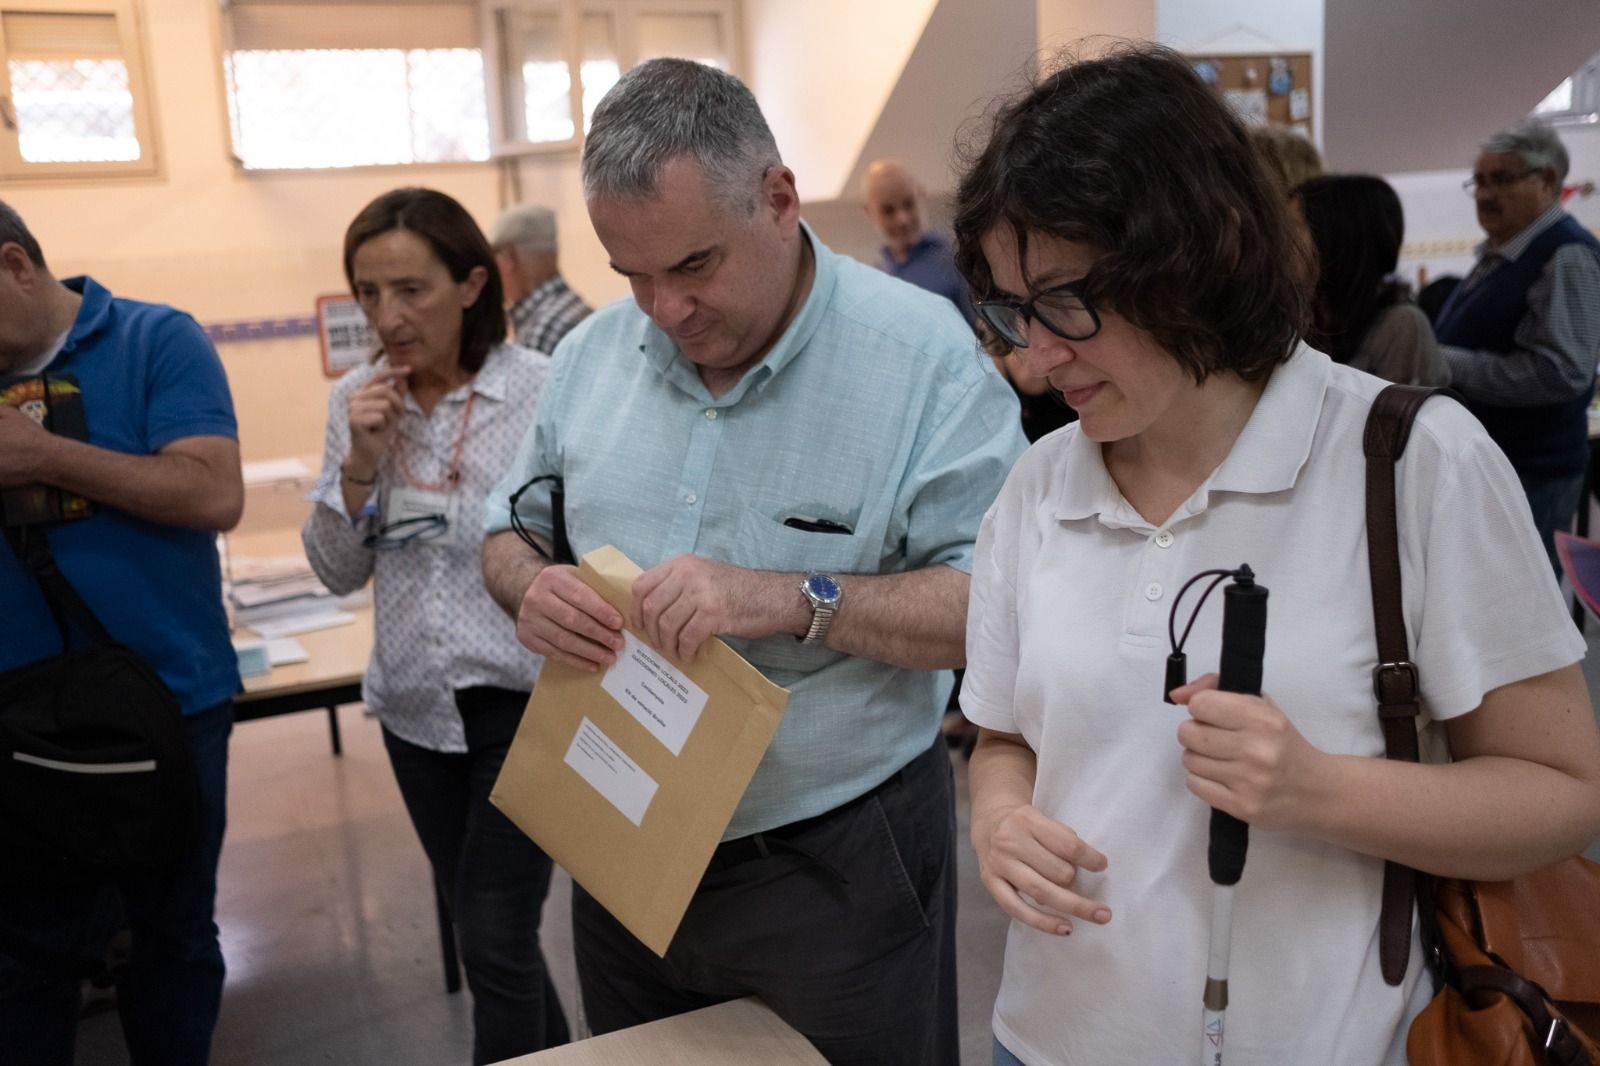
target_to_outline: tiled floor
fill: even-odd
[[[212,1061],[219,1066],[304,1066],[325,1062],[345,1066],[451,1066],[469,1061],[470,1019],[467,995],[445,995],[433,907],[423,857],[401,805],[375,724],[352,706],[341,711],[346,755],[331,756],[325,718],[309,713],[237,726],[232,747],[229,833],[221,871],[219,916],[230,973]],[[989,1062],[989,1012],[998,983],[1006,921],[981,888],[966,840],[965,764],[956,760],[961,817],[959,957],[963,1062],[973,1066]],[[576,1007],[567,904],[570,884],[559,872],[545,913],[546,954],[570,1018]],[[110,1066],[126,1062],[114,1012],[88,1018],[81,1027],[78,1066]],[[1600,656],[1591,654],[1585,664],[1592,692],[1600,693]],[[1600,651],[1600,626],[1591,625],[1590,644]],[[1600,859],[1600,840],[1589,853]]]

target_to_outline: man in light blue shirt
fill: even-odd
[[[948,762],[936,735],[953,668],[961,664],[971,554],[980,520],[1023,445],[1015,401],[950,303],[829,251],[800,220],[796,186],[749,91],[732,76],[683,60],[655,60],[625,75],[596,111],[582,161],[588,212],[614,269],[629,279],[635,298],[597,311],[560,344],[533,429],[490,503],[485,580],[533,651],[593,671],[614,662],[624,619],[579,580],[573,567],[549,564],[511,533],[507,497],[535,477],[562,478],[567,532],[577,554],[610,542],[647,569],[635,585],[630,625],[670,656],[686,662],[708,636],[721,636],[792,694],[786,715],[664,959],[657,958],[579,888],[574,897],[575,946],[587,1018],[599,1033],[755,993],[836,1062],[954,1065],[957,1057],[954,951],[953,810]],[[521,496],[517,516],[546,542],[554,533],[548,480]]]

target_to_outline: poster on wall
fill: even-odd
[[[360,306],[349,294],[319,296],[317,303],[317,319],[323,369],[326,377],[337,378],[348,370],[368,361],[376,347],[376,339],[369,328]]]
[[[1307,120],[1310,114],[1309,92],[1305,89],[1293,89],[1289,95],[1289,113],[1291,121],[1296,122]]]
[[[1225,89],[1223,93],[1225,100],[1246,126],[1266,126],[1268,122],[1267,92],[1260,89]]]

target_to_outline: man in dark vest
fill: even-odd
[[[1560,207],[1560,193],[1568,168],[1568,154],[1552,129],[1531,122],[1486,140],[1466,187],[1475,198],[1478,219],[1488,238],[1478,249],[1479,261],[1442,309],[1434,328],[1452,373],[1452,384],[1502,447],[1520,478],[1552,564],[1559,569],[1553,545],[1553,530],[1569,527],[1581,500],[1588,453],[1587,410],[1594,397],[1597,355],[1600,351],[1600,242]]]

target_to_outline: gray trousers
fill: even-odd
[[[866,796],[819,817],[719,846],[664,960],[655,956],[577,885],[572,892],[575,951],[585,1012],[596,1035],[755,994],[835,1063],[868,1066],[957,1066],[959,1056],[954,937],[956,902],[953,845],[955,829],[951,772],[942,737],[932,747]]]

